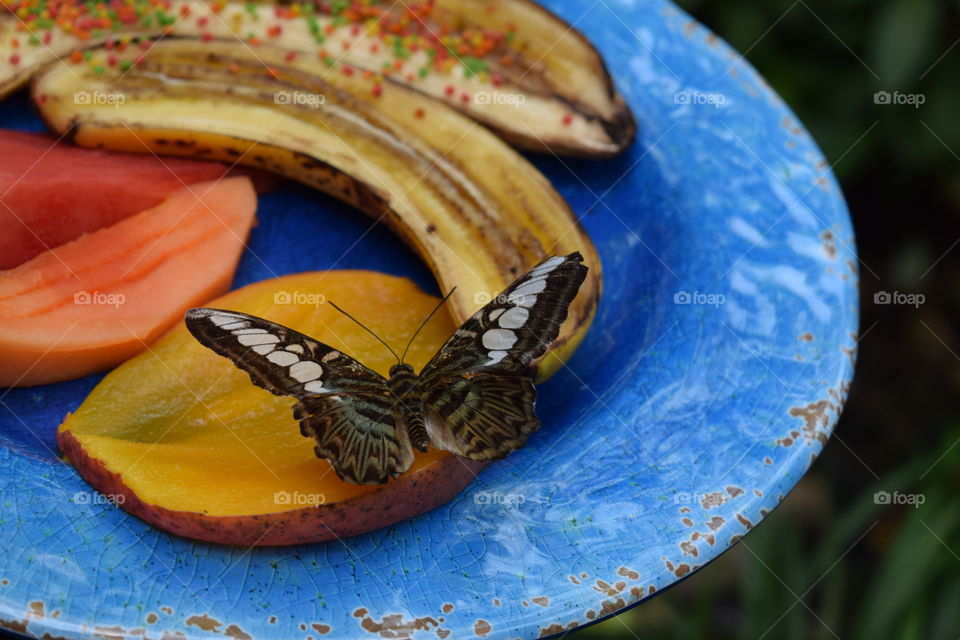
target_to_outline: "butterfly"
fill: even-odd
[[[579,252],[564,256],[553,256],[539,263],[474,314],[448,340],[418,374],[399,356],[387,379],[351,357],[304,334],[264,319],[233,311],[198,307],[185,312],[185,325],[202,345],[229,359],[248,374],[254,384],[278,395],[297,398],[292,411],[303,435],[316,439],[315,455],[329,460],[340,479],[357,484],[379,484],[408,470],[414,458],[414,448],[425,452],[430,445],[473,460],[496,460],[525,445],[527,437],[541,426],[535,412],[534,361],[549,350],[588,271]]]

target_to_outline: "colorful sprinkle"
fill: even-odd
[[[243,11],[230,16],[231,28],[243,33],[262,18],[270,19],[270,24],[261,26],[247,36],[247,41],[253,46],[261,44],[260,37],[281,38],[290,20],[302,20],[317,45],[323,45],[328,37],[341,30],[341,46],[347,51],[362,37],[364,49],[381,58],[376,64],[383,64],[383,73],[399,73],[409,83],[428,76],[431,70],[451,74],[460,68],[464,77],[501,86],[505,78],[498,70],[518,64],[507,45],[515,39],[515,26],[507,24],[503,30],[453,26],[437,23],[433,18],[435,0],[414,0],[398,3],[387,0],[321,0],[317,2],[294,2],[269,7],[259,2],[240,0]],[[220,14],[227,5],[226,0],[210,0],[196,5],[168,0],[1,0],[4,9],[20,18],[11,30],[20,36],[7,39],[10,49],[18,49],[25,43],[34,46],[51,42],[58,32],[68,34],[80,41],[101,41],[112,33],[128,38],[142,30],[150,30],[149,37],[174,33],[176,22],[189,20],[195,24],[204,41],[214,40],[213,35],[205,30],[211,25],[210,14]],[[416,53],[430,60],[413,68],[406,64]],[[109,49],[123,50],[119,41],[113,37],[104,44]],[[450,99],[457,96],[457,88],[450,86],[443,90]],[[21,57],[11,51],[10,64],[20,64]],[[324,50],[318,52],[318,59],[328,62],[329,54]],[[486,5],[487,12],[497,11],[495,5]],[[70,60],[77,63],[76,54],[70,53]],[[460,100],[469,101],[471,96],[460,95]]]

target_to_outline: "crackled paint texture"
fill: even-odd
[[[54,429],[99,378],[4,393],[0,410],[0,535],[7,551],[0,556],[0,624],[10,629],[57,637],[242,638],[537,638],[593,622],[652,595],[710,561],[755,526],[793,487],[825,444],[845,398],[853,367],[857,331],[856,259],[848,215],[837,185],[818,149],[779,98],[728,47],[672,6],[655,0],[609,0],[584,13],[581,3],[548,3],[597,43],[640,122],[639,142],[620,158],[605,163],[534,158],[582,216],[604,260],[605,294],[594,327],[569,366],[540,388],[539,410],[544,426],[522,451],[488,467],[466,491],[446,506],[390,528],[336,543],[253,551],[198,544],[161,533],[107,504],[91,503],[84,482],[55,456]],[[426,269],[389,233],[379,228],[364,236],[369,220],[305,189],[290,187],[262,198],[259,222],[237,276],[237,286],[283,273],[326,268],[371,268],[412,277],[435,291]],[[21,95],[0,104],[0,124],[35,130],[42,128]],[[673,304],[680,291],[724,295],[723,305]],[[523,495],[523,501],[475,501],[479,492]],[[678,95],[723,94],[720,105],[677,99]]]

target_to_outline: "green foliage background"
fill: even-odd
[[[932,0],[724,0],[680,0],[680,5],[743,53],[794,110],[817,140],[841,182],[855,223],[861,260],[861,339],[857,373],[847,407],[833,438],[812,469],[779,508],[738,545],[686,581],[615,618],[570,634],[575,640],[684,638],[739,639],[960,639],[960,406],[960,338],[957,321],[960,304],[960,73],[960,3]],[[874,304],[875,292],[923,293],[927,301],[919,308]],[[921,507],[875,505],[875,491],[923,494],[925,501]],[[875,91],[923,94],[921,106],[874,104]]]

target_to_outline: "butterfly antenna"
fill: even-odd
[[[410,347],[419,333],[426,325],[433,316],[443,305],[449,298],[457,287],[453,287],[438,303],[426,318],[421,323],[410,339],[400,359],[401,364],[405,358]]]
[[[398,360],[398,363],[402,362],[393,349],[382,339],[370,329],[350,314],[331,301],[330,304],[338,311],[353,321],[375,338],[388,349],[393,356]]]

